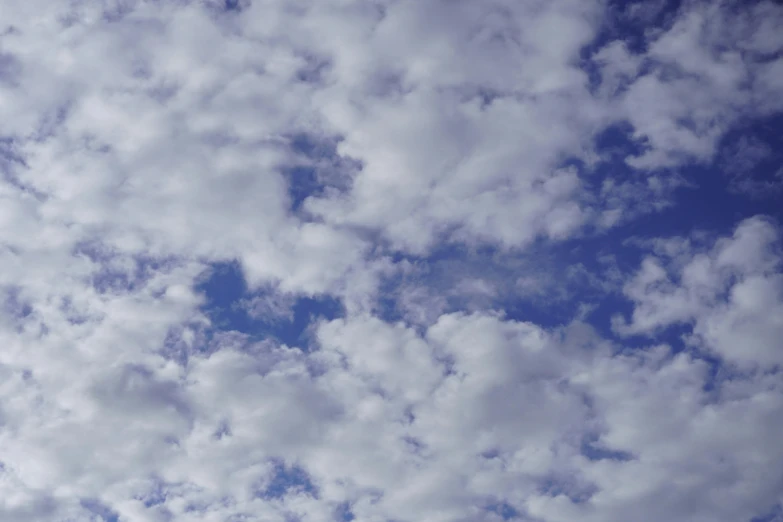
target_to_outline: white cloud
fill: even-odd
[[[713,159],[717,142],[739,115],[768,116],[779,109],[778,7],[762,2],[732,18],[723,4],[688,3],[669,28],[648,36],[648,49],[637,55],[626,42],[608,41],[588,57],[584,48],[600,35],[607,13],[602,2],[286,1],[219,2],[77,1],[64,3],[7,1],[0,39],[0,521],[107,521],[263,520],[328,522],[347,509],[358,520],[496,521],[511,513],[545,522],[651,520],[737,522],[767,511],[780,502],[781,350],[783,291],[778,226],[760,217],[744,220],[730,236],[705,246],[695,237],[642,242],[653,251],[623,288],[634,312],[615,323],[617,333],[650,335],[644,349],[583,322],[589,302],[618,286],[620,241],[598,249],[611,267],[592,268],[577,252],[602,232],[671,204],[666,195],[688,181],[686,173],[645,171]],[[309,344],[289,347],[245,332],[227,332],[209,321],[209,298],[196,290],[212,265],[237,259],[251,291],[238,300],[253,316],[290,319],[300,296],[339,300],[344,317],[308,323]],[[596,149],[595,137],[610,125],[628,120],[645,150],[617,171],[606,171],[613,155]],[[675,354],[660,332],[677,323],[690,325],[688,354]],[[522,299],[553,327],[512,317],[502,303]],[[302,195],[293,177],[313,175]],[[725,362],[714,376],[711,355]],[[585,72],[597,66],[600,82]]]
[[[609,80],[617,83],[618,75],[632,76],[637,70],[633,62],[644,60],[648,69],[632,81],[619,99],[622,114],[634,126],[636,139],[642,140],[647,150],[639,156],[627,158],[632,167],[648,169],[674,167],[689,159],[707,163],[713,158],[719,139],[734,122],[743,116],[765,114],[779,110],[778,97],[774,93],[781,61],[772,54],[783,45],[783,39],[773,36],[767,28],[771,17],[780,16],[780,9],[768,1],[739,10],[729,2],[689,2],[684,4],[669,29],[655,36],[646,53],[640,57],[629,57],[613,44],[599,55],[611,52],[612,60],[605,63],[603,70]]]
[[[764,366],[780,364],[783,359],[778,340],[782,331],[783,290],[781,286],[780,243],[778,232],[774,225],[764,219],[752,218],[739,224],[732,237],[719,240],[711,249],[699,252],[688,242],[672,240],[662,245],[665,258],[647,257],[639,270],[623,291],[635,304],[629,324],[617,317],[615,323],[618,331],[624,334],[651,333],[678,323],[692,324],[693,336],[690,341],[741,366],[757,364]]]

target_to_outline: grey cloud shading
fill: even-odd
[[[695,184],[691,166],[709,166],[731,194],[760,180],[753,171],[776,153],[762,137],[733,138],[742,124],[779,115],[783,70],[779,4],[690,1],[667,11],[663,2],[634,4],[618,14],[615,3],[572,0],[545,2],[410,0],[75,1],[11,0],[4,2],[0,52],[0,520],[25,522],[340,521],[744,522],[780,512],[783,487],[782,273],[779,221],[750,210],[733,220],[731,230],[658,232],[650,223],[678,204],[675,192]],[[234,262],[244,287],[226,310],[267,322],[268,332],[237,331],[218,321],[202,286],[212,268]],[[303,313],[307,323],[283,342],[273,329],[293,321],[301,304],[332,306],[338,313]],[[659,25],[627,39],[605,26],[613,20]]]

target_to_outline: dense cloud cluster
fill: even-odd
[[[436,0],[5,0],[0,27],[0,522],[55,522],[393,522],[777,522],[783,519],[783,253],[780,202],[783,186],[783,7],[772,1]]]

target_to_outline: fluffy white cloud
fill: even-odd
[[[634,135],[646,149],[640,156],[629,157],[628,162],[635,167],[647,169],[667,168],[681,164],[687,158],[707,164],[714,156],[719,140],[730,126],[742,117],[767,114],[780,110],[779,97],[775,94],[779,89],[781,61],[779,54],[783,40],[772,36],[768,28],[780,14],[779,7],[769,2],[759,2],[742,10],[732,2],[685,2],[668,29],[653,35],[645,53],[632,56],[621,43],[612,43],[599,52],[601,71],[608,81],[604,85],[615,97],[620,112],[634,127]]]
[[[687,240],[676,238],[660,242],[658,246],[661,257],[649,257],[644,260],[639,271],[626,286],[623,293],[635,302],[630,324],[616,316],[615,327],[623,334],[652,333],[675,324],[691,324],[693,329],[689,341],[742,366],[754,365],[769,366],[783,364],[783,353],[779,340],[783,330],[783,276],[781,272],[781,250],[779,232],[773,224],[763,219],[751,218],[739,224],[732,237],[720,240],[709,250],[699,251]]]
[[[51,2],[12,0],[4,3],[0,41],[0,521],[356,521],[650,520],[738,522],[770,512],[783,501],[781,466],[783,290],[779,227],[771,218],[745,218],[731,235],[715,240],[679,229],[677,238],[638,241],[651,252],[630,277],[621,270],[629,221],[671,205],[670,192],[689,180],[689,161],[712,162],[721,139],[739,117],[770,117],[780,110],[780,7],[766,1],[736,8],[728,3],[687,2],[639,46],[610,32],[614,8],[602,2],[270,0],[152,2],[141,0]],[[217,321],[210,308],[225,289],[200,290],[216,264],[237,260],[249,289],[226,308],[245,317],[247,328]],[[634,308],[611,329],[590,315],[595,302],[621,287]],[[317,299],[338,303],[339,317],[318,318]],[[655,20],[658,10],[636,6],[620,17]],[[617,129],[631,145],[598,143],[603,131]],[[291,347],[265,334],[286,327]],[[667,333],[675,325],[686,326],[685,345]],[[749,168],[740,162],[731,175],[740,183]]]

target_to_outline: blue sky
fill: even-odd
[[[9,0],[0,21],[0,424],[0,521],[28,522],[413,522],[782,522],[783,501],[783,139],[783,8],[775,1],[450,0],[83,0],[54,4],[40,0]]]

